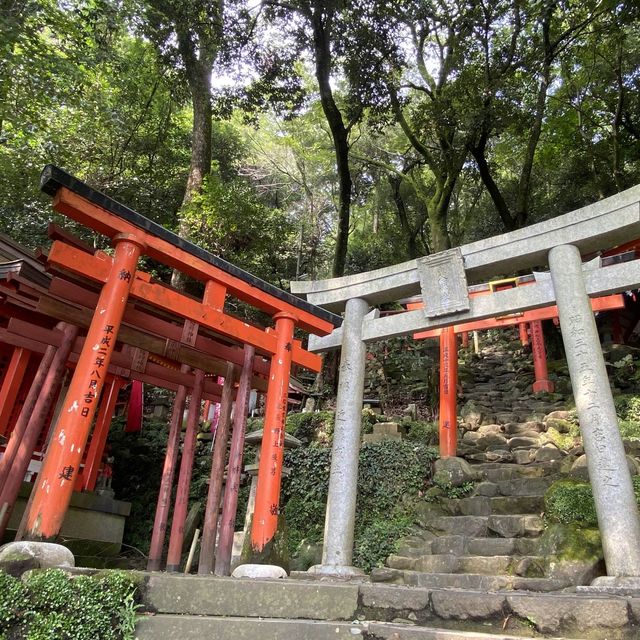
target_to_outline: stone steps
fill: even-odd
[[[432,516],[423,523],[428,530],[448,534],[458,534],[474,537],[487,537],[494,536],[506,538],[521,537],[535,537],[541,534],[544,528],[543,518],[536,514],[519,514],[517,515],[462,516]]]
[[[408,575],[411,586],[370,582],[344,582],[320,580],[258,580],[140,573],[144,609],[136,627],[136,639],[141,640],[186,640],[206,638],[232,639],[257,638],[264,640],[325,640],[360,636],[366,638],[460,640],[509,640],[523,636],[630,640],[639,636],[640,598],[586,594],[544,593],[562,588],[560,581],[540,579],[472,574],[430,574],[396,571]],[[394,572],[390,568],[376,571]]]
[[[546,561],[544,557],[532,555],[514,555],[510,554],[500,555],[480,555],[476,554],[466,555],[460,555],[451,553],[426,555],[411,558],[395,555],[388,556],[387,565],[391,569],[409,570],[428,573],[464,573],[490,575],[508,574],[513,575],[522,575],[531,571],[532,566],[539,568],[538,573],[543,576],[546,565]]]

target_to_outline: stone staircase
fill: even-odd
[[[565,395],[534,396],[529,390],[533,378],[530,357],[499,342],[487,345],[479,359],[473,358],[463,379],[464,409],[462,413],[460,455],[467,460],[454,459],[455,472],[445,462],[437,473],[459,485],[474,481],[473,492],[452,500],[442,488],[432,488],[416,517],[416,527],[387,561],[387,566],[375,569],[370,577],[357,581],[337,581],[301,573],[284,580],[258,580],[150,574],[143,574],[143,613],[136,630],[137,640],[190,640],[199,638],[282,640],[322,640],[359,637],[383,640],[515,640],[519,638],[542,638],[598,640],[628,640],[640,638],[640,597],[606,594],[575,585],[589,583],[598,567],[567,567],[557,562],[542,545],[544,493],[583,453],[578,442],[556,446],[557,434],[566,434]]]
[[[566,430],[569,414],[565,409],[568,398],[559,394],[532,394],[533,368],[529,354],[499,339],[485,346],[479,358],[474,356],[466,364],[462,393],[464,404],[461,412],[459,456],[464,459],[441,465],[435,475],[457,484],[475,482],[471,496],[456,499],[448,498],[445,491],[436,488],[427,493],[428,500],[421,506],[414,534],[401,541],[397,553],[387,558],[386,567],[372,571],[372,580],[417,586],[489,590],[525,590],[533,592],[553,592],[573,587],[592,579],[600,568],[592,565],[591,573],[584,567],[564,566],[539,550],[543,530],[544,495],[549,486],[572,466],[574,458],[556,444],[557,435]],[[577,444],[572,453],[583,453]]]
[[[593,640],[632,640],[639,635],[640,598],[581,594],[534,594],[520,591],[494,592],[486,590],[399,586],[365,582],[346,582],[318,580],[256,580],[158,574],[141,574],[144,608],[136,628],[136,640],[192,640],[211,639],[232,640],[255,638],[263,640],[325,640],[360,637],[375,640],[514,640],[520,638],[579,638]]]

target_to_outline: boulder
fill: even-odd
[[[231,577],[236,578],[251,578],[253,579],[268,578],[272,579],[277,578],[287,578],[287,573],[283,568],[276,565],[254,564],[244,564],[237,567],[233,572]]]
[[[549,443],[541,447],[535,454],[533,459],[537,462],[550,462],[556,460],[558,460],[563,457],[563,452],[554,445]]]
[[[31,569],[44,569],[56,567],[75,567],[74,555],[69,549],[61,545],[52,543],[27,541],[14,541],[0,547],[0,570],[16,577]]]
[[[571,477],[589,482],[589,476],[586,455],[581,455],[574,462],[569,473]],[[638,469],[635,460],[629,456],[626,456],[628,468],[631,475],[638,475]]]
[[[452,486],[460,486],[466,483],[478,479],[478,474],[466,461],[461,458],[455,457],[448,457],[436,460],[434,464],[434,483],[441,485],[449,484]]]
[[[473,428],[479,426],[483,417],[483,413],[480,407],[472,400],[469,400],[460,410],[460,415],[463,421],[469,424]]]

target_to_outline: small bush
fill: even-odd
[[[22,581],[0,573],[0,637],[21,638],[27,640],[133,640],[136,615],[136,582],[123,572],[110,572],[95,577],[81,576],[72,578],[60,570],[33,571]]]
[[[545,494],[545,516],[550,521],[565,524],[578,523],[583,526],[597,526],[597,519],[592,491],[590,484],[571,480],[561,480],[552,485]]]
[[[438,441],[438,423],[418,420],[404,420],[401,425],[407,430],[407,439],[411,441],[427,445],[435,445]]]
[[[288,415],[286,423],[286,431],[306,444],[315,441],[326,443],[330,441],[333,433],[334,423],[334,412],[326,411],[320,412],[296,413]]]

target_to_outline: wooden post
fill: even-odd
[[[114,348],[142,247],[133,235],[123,234],[114,238],[116,247],[108,279],[101,292],[96,311],[93,318],[66,397],[66,403],[56,423],[53,434],[34,492],[33,501],[27,517],[26,538],[33,540],[51,540],[57,537],[67,510],[89,432]]]
[[[20,347],[15,347],[13,351],[12,356],[6,371],[0,391],[0,435],[6,434],[9,424],[9,420],[14,407],[17,395],[24,378],[31,352],[24,348]]]
[[[235,381],[235,365],[228,362],[221,400],[220,415],[216,431],[213,451],[209,485],[202,534],[201,548],[198,567],[198,575],[208,575],[212,573],[214,562],[214,552],[218,522],[229,430],[233,400],[233,393]]]
[[[440,452],[441,457],[456,456],[457,436],[457,364],[458,356],[456,335],[452,326],[443,329],[440,338],[440,416],[439,420]]]
[[[519,335],[522,346],[525,347],[529,345],[529,336],[527,328],[527,323],[522,322],[518,324],[519,331]]]
[[[236,398],[233,425],[233,430],[230,448],[228,467],[220,526],[219,539],[215,559],[214,574],[220,576],[226,576],[230,574],[231,557],[233,544],[234,530],[242,465],[244,442],[251,388],[251,382],[255,349],[249,345],[244,346],[244,362]]]
[[[115,377],[111,381],[107,389],[104,390],[100,401],[100,407],[98,413],[84,467],[82,489],[86,491],[94,491],[109,432],[110,425],[114,414],[119,392],[125,381],[119,377]]]
[[[181,385],[175,395],[172,412],[167,445],[153,528],[147,567],[148,571],[160,571],[167,524],[171,503],[171,496],[179,452],[180,438],[184,409],[187,393],[187,388]],[[188,368],[183,365],[184,372]]]
[[[271,360],[269,384],[266,401],[264,427],[257,487],[256,502],[251,534],[251,547],[254,552],[260,553],[272,542],[277,530],[280,491],[284,445],[284,433],[287,410],[289,378],[290,372],[293,335],[296,317],[287,313],[279,313],[274,316],[276,323],[276,334],[277,340],[276,351]]]
[[[72,348],[79,331],[77,327],[70,325],[66,325],[63,331],[63,339],[55,354],[39,392],[39,394],[20,440],[14,439],[9,441],[7,464],[11,463],[0,492],[0,508],[5,505],[4,517],[0,521],[0,540],[4,533],[32,457],[34,450],[43,428],[47,416],[55,400],[59,395],[64,376],[65,368]],[[3,456],[2,463],[6,460]]]
[[[166,570],[170,572],[179,572],[184,538],[184,528],[187,512],[198,424],[201,411],[201,401],[204,382],[204,371],[197,369],[195,373],[194,387],[191,396],[179,476],[172,522]]]
[[[544,392],[552,393],[554,390],[554,385],[548,378],[547,362],[543,331],[541,321],[537,320],[530,322],[532,342],[532,349],[535,377],[533,388],[533,393]]]

